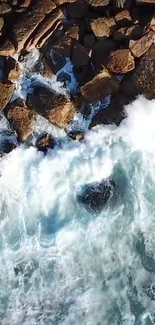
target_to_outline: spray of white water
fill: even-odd
[[[0,293],[0,325],[7,325],[115,325],[148,325],[155,324],[155,203],[155,108],[155,101],[148,101],[140,96],[136,101],[127,107],[128,116],[119,127],[111,126],[99,126],[88,132],[84,141],[80,143],[69,141],[64,142],[61,147],[56,147],[45,156],[33,147],[26,148],[22,145],[0,160]],[[87,212],[77,204],[76,197],[77,190],[84,184],[95,181],[99,181],[110,176],[118,185],[118,198],[115,205],[106,207],[100,214],[94,215]]]

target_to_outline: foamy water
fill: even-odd
[[[112,325],[146,325],[155,324],[155,172],[155,101],[148,101],[140,96],[136,101],[127,107],[128,118],[123,121],[119,127],[111,126],[99,126],[87,132],[84,142],[64,141],[45,156],[33,147],[26,148],[22,145],[0,160],[0,267],[0,325]],[[96,215],[90,214],[77,204],[76,193],[83,185],[90,182],[99,181],[110,176],[117,184],[119,194],[115,205],[106,207],[101,213]],[[2,119],[0,123],[1,133],[7,126]],[[36,127],[38,133],[43,121],[38,120]],[[56,132],[55,128],[51,126],[50,133]]]

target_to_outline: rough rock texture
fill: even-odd
[[[9,57],[8,59],[7,57],[6,66],[6,71],[7,79],[11,81],[12,82],[14,82],[18,80],[21,74],[21,71],[19,65],[17,61],[11,57]]]
[[[122,50],[118,50],[111,53],[109,61],[107,65],[107,68],[113,73],[118,73],[123,74],[128,72],[134,69],[135,67],[135,63],[134,58],[131,53],[130,50],[126,49],[120,49]]]
[[[73,39],[70,37],[65,35],[61,37],[55,42],[54,43],[52,47],[54,50],[66,57],[70,57],[71,59],[71,55],[73,43]]]
[[[99,18],[94,20],[91,22],[91,26],[93,33],[94,31],[95,36],[100,38],[103,37],[109,37],[113,33],[116,28],[116,23],[114,19],[112,18]]]
[[[77,199],[78,203],[82,205],[88,212],[92,212],[99,213],[106,205],[113,196],[116,188],[114,181],[110,180],[104,180],[101,182],[92,183],[84,185],[80,192],[77,195]]]
[[[113,93],[118,89],[119,85],[119,81],[110,73],[105,69],[103,71],[98,74],[90,81],[82,87],[81,88],[81,93],[84,98],[89,101],[94,101],[102,99],[107,96],[112,94]]]
[[[6,81],[8,82],[2,83],[4,82],[0,82],[0,111],[2,111],[6,106],[9,102],[10,101],[14,91],[14,85],[10,82]]]
[[[75,113],[75,108],[73,103],[67,98],[63,95],[60,95],[50,91],[50,90],[44,87],[40,86],[35,86],[34,89],[33,94],[29,94],[27,99],[27,103],[28,107],[44,117],[54,124],[61,128],[66,128],[73,118]]]
[[[75,26],[69,28],[65,33],[66,37],[67,37],[78,40],[79,38],[79,26],[75,25]]]
[[[10,40],[6,38],[4,43],[1,47],[0,45],[0,56],[11,56],[15,53],[15,49],[13,44]]]
[[[136,41],[131,40],[129,44],[129,48],[131,52],[134,56],[135,57],[139,57],[143,55],[145,53],[146,53],[153,43],[154,41],[155,36],[155,32],[152,32],[151,30],[151,32],[145,35],[140,39]]]
[[[29,109],[26,105],[23,99],[18,99],[8,104],[4,111],[5,115],[9,122],[11,126],[16,132],[20,141],[26,141],[31,134],[32,136],[33,131],[33,127],[34,119],[35,115],[34,112]]]
[[[49,149],[53,149],[55,147],[56,143],[56,142],[52,136],[49,134],[47,133],[43,135],[38,139],[37,138],[36,145],[35,143],[37,149],[40,151],[41,151],[46,154],[48,150]]]
[[[85,136],[84,131],[80,130],[75,130],[73,131],[67,132],[68,137],[75,141],[82,141],[84,138],[84,134]]]
[[[130,25],[132,22],[131,16],[129,11],[127,10],[123,10],[116,14],[115,19],[118,26],[123,27]]]

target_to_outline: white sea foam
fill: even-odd
[[[84,141],[80,143],[69,141],[51,151],[45,156],[32,147],[26,148],[22,145],[0,160],[0,209],[1,213],[0,232],[0,317],[2,325],[33,325],[37,324],[42,325],[131,325],[135,324],[146,325],[155,323],[155,272],[154,268],[155,254],[155,205],[154,201],[155,193],[155,108],[155,101],[148,102],[145,98],[140,97],[126,108],[129,115],[119,127],[111,126],[98,126],[88,132]],[[116,205],[107,207],[100,215],[91,215],[76,204],[76,193],[79,188],[86,183],[102,180],[110,175],[118,185],[119,197]]]

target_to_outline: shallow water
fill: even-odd
[[[155,101],[148,101],[140,96],[136,101],[127,107],[128,118],[123,121],[119,127],[111,126],[100,126],[88,131],[84,141],[80,143],[65,139],[65,135],[51,126],[50,132],[63,139],[61,145],[52,150],[45,156],[33,147],[26,148],[22,145],[0,160],[0,280],[0,325],[7,325],[104,325],[148,325],[155,324],[155,175]],[[90,182],[98,181],[111,176],[118,185],[118,195],[116,203],[106,207],[100,214],[94,215],[89,213],[76,203],[76,193],[83,185]],[[7,127],[7,122],[3,119],[0,123],[0,132],[4,132]],[[36,127],[36,133],[43,127],[43,120],[38,119]]]

